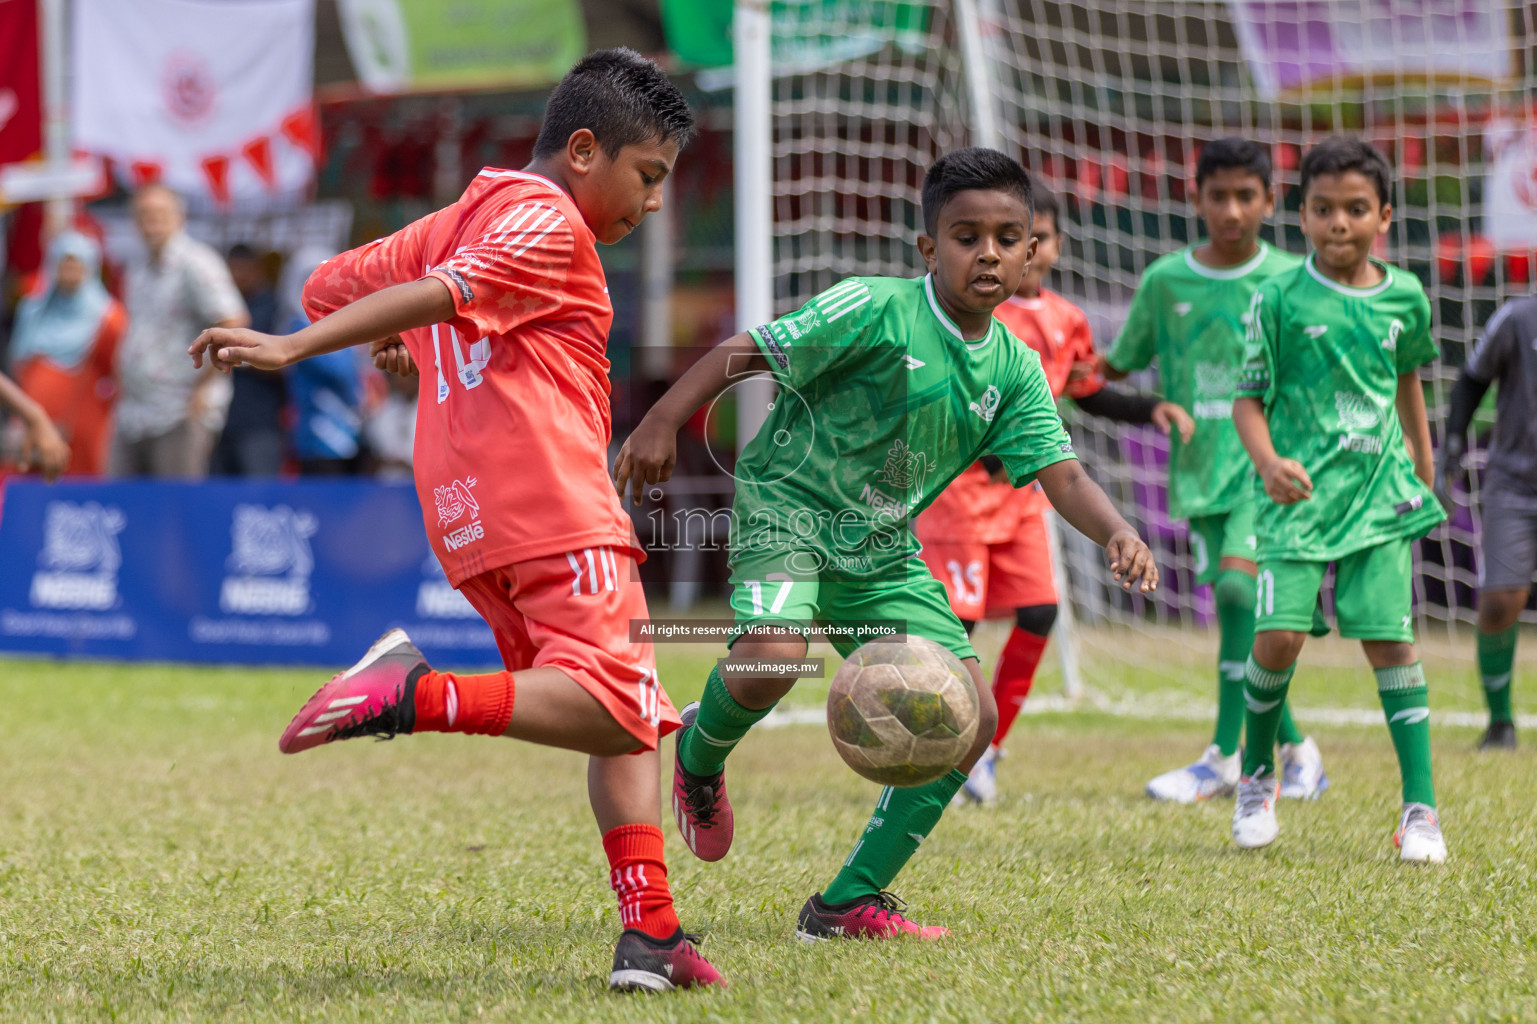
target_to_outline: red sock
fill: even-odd
[[[1010,730],[1033,685],[1034,676],[1047,643],[1047,638],[1016,627],[1012,631],[1001,655],[995,671],[994,693],[998,709],[998,724],[993,743],[994,747],[1000,745]]]
[[[618,898],[622,926],[627,929],[637,929],[657,939],[671,938],[680,928],[668,882],[663,850],[664,844],[661,829],[653,825],[631,824],[613,828],[602,837],[603,846],[611,867],[610,884]]]
[[[469,734],[500,735],[506,731],[514,706],[514,683],[512,673],[506,671],[480,675],[457,675],[429,670],[418,679],[415,691],[416,718],[413,732],[455,732]]]

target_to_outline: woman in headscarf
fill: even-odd
[[[69,442],[71,453],[67,473],[99,476],[105,469],[114,392],[113,361],[116,346],[127,322],[123,306],[109,294],[100,279],[101,252],[96,242],[71,230],[51,240],[38,284],[19,304],[12,333],[11,360],[17,385],[43,409]]]
[[[362,459],[361,429],[362,371],[364,365],[357,349],[343,350],[302,360],[285,370],[295,415],[290,441],[302,475],[337,476],[358,474]],[[301,304],[304,284],[322,261],[335,254],[307,247],[292,254],[280,278],[278,331],[289,334],[310,324]]]

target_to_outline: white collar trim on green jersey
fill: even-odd
[[[933,290],[932,275],[928,273],[924,279],[924,292],[932,312],[946,330],[966,345],[969,349],[974,351],[986,346],[993,337],[996,321],[990,322],[988,330],[984,337],[976,341],[967,340],[961,330],[945,312],[938,302]]]
[[[1257,270],[1267,257],[1269,247],[1262,239],[1258,244],[1258,249],[1254,256],[1244,263],[1233,267],[1221,268],[1210,267],[1198,261],[1194,255],[1195,246],[1187,247],[1184,253],[1185,261],[1191,270],[1204,277],[1217,280],[1231,280],[1241,278]]]
[[[1382,267],[1384,274],[1383,280],[1378,285],[1367,288],[1362,288],[1345,285],[1329,278],[1317,270],[1315,266],[1316,253],[1310,253],[1305,262],[1306,269],[1311,276],[1320,283],[1342,294],[1353,297],[1363,298],[1375,296],[1388,288],[1392,280],[1391,268],[1373,258],[1372,262]]]

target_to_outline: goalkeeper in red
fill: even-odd
[[[1077,463],[1036,352],[1016,342],[992,313],[1015,290],[1033,255],[1031,181],[1018,162],[992,149],[963,149],[944,156],[927,172],[922,190],[924,229],[917,244],[929,273],[913,279],[851,277],[792,314],[725,341],[699,360],[646,415],[617,456],[616,481],[639,499],[647,484],[668,478],[675,461],[677,431],[696,410],[743,375],[769,370],[781,388],[770,415],[737,462],[732,542],[733,607],[737,632],[725,673],[712,670],[700,702],[683,710],[673,793],[675,816],[689,849],[709,862],[727,855],[735,823],[725,789],[724,764],[733,749],[794,685],[795,678],[737,674],[729,665],[805,657],[809,624],[826,623],[841,654],[877,636],[881,620],[945,646],[965,662],[976,686],[981,714],[975,743],[957,769],[928,785],[883,790],[863,834],[831,883],[802,906],[796,934],[807,941],[843,938],[941,937],[948,930],[909,921],[887,889],[935,825],[993,736],[997,713],[964,627],[918,554],[908,522],[981,455],[996,454],[1015,487],[1037,480],[1067,521],[1104,547],[1110,569],[1123,586],[1149,592],[1158,580],[1149,550]]]
[[[1258,601],[1255,645],[1244,670],[1247,740],[1231,829],[1241,848],[1262,848],[1277,839],[1275,744],[1282,709],[1327,566],[1335,565],[1335,605],[1340,635],[1360,640],[1374,674],[1401,772],[1402,808],[1393,838],[1403,862],[1441,862],[1448,855],[1434,806],[1426,679],[1412,641],[1412,544],[1445,517],[1431,490],[1433,462],[1419,369],[1436,358],[1429,303],[1419,279],[1370,257],[1373,243],[1390,228],[1390,170],[1378,151],[1357,138],[1333,137],[1309,150],[1300,165],[1301,225],[1314,250],[1301,267],[1266,281],[1253,296],[1244,371],[1233,412],[1238,433],[1257,471]]]
[[[423,369],[413,464],[429,540],[447,575],[493,629],[506,671],[473,675],[433,671],[402,629],[389,630],[355,666],[334,678],[303,706],[278,742],[282,752],[295,753],[337,740],[427,732],[501,736],[588,753],[588,791],[624,927],[614,954],[611,988],[657,990],[715,984],[720,978],[678,925],[663,855],[658,744],[680,721],[657,680],[652,646],[630,640],[629,623],[648,614],[634,563],[642,554],[606,471],[610,418],[607,340],[613,313],[595,243],[616,243],[661,206],[661,184],[694,132],[694,120],[681,94],[656,65],[628,49],[595,52],[578,63],[552,92],[530,164],[521,171],[483,169],[456,203],[318,267],[303,292],[313,325],[287,338],[224,329],[205,332],[193,346],[194,359],[269,369],[357,344],[374,344],[381,363]]]
[[[1243,668],[1253,642],[1255,615],[1255,541],[1252,469],[1232,424],[1232,401],[1243,363],[1244,327],[1254,291],[1268,278],[1296,268],[1301,260],[1262,241],[1260,231],[1275,209],[1270,160],[1266,149],[1248,140],[1224,137],[1205,144],[1196,162],[1196,210],[1206,228],[1207,240],[1158,258],[1143,273],[1126,321],[1101,366],[1105,376],[1114,381],[1157,362],[1162,391],[1194,416],[1193,436],[1172,438],[1168,470],[1168,509],[1175,519],[1188,519],[1196,582],[1212,586],[1219,630],[1217,715],[1211,742],[1197,761],[1154,777],[1145,788],[1152,799],[1186,804],[1232,795],[1241,773],[1239,749],[1244,717]],[[1280,723],[1282,796],[1314,799],[1330,785],[1316,743],[1300,733],[1283,703]]]

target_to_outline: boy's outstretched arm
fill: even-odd
[[[1140,579],[1140,591],[1145,594],[1156,589],[1159,575],[1148,547],[1118,512],[1099,486],[1090,479],[1076,459],[1067,459],[1044,467],[1037,472],[1036,477],[1055,509],[1075,528],[1105,549],[1113,577],[1127,591]]]
[[[1105,419],[1136,425],[1153,424],[1167,437],[1177,430],[1182,441],[1188,443],[1194,435],[1195,422],[1186,410],[1176,403],[1142,392],[1126,391],[1105,387],[1090,394],[1074,398],[1075,403],[1085,412]]]
[[[35,467],[50,483],[66,469],[71,454],[70,447],[41,406],[5,375],[0,374],[0,409],[8,409],[16,413],[23,421],[26,427],[17,467],[24,473]]]
[[[1424,401],[1422,385],[1417,371],[1410,371],[1399,375],[1395,403],[1405,439],[1414,467],[1415,474],[1428,486],[1434,487],[1435,472],[1428,421]]]
[[[1233,407],[1234,423],[1242,443],[1264,484],[1267,495],[1278,504],[1287,505],[1311,498],[1312,486],[1311,481],[1303,466],[1294,460],[1281,457],[1275,450],[1262,403],[1258,398],[1234,398]]]
[[[216,368],[226,372],[242,364],[265,370],[280,369],[302,359],[358,345],[384,341],[409,330],[452,319],[457,313],[447,285],[434,276],[407,283],[395,285],[359,298],[294,334],[285,336],[267,335],[245,329],[212,328],[203,332],[188,349],[195,365],[201,369],[205,355]]]
[[[678,431],[697,410],[737,380],[769,369],[768,363],[749,334],[741,333],[720,343],[695,362],[647,413],[622,445],[614,466],[616,487],[622,499],[628,485],[634,503],[641,504],[645,486],[669,480],[676,461],[676,436]]]

